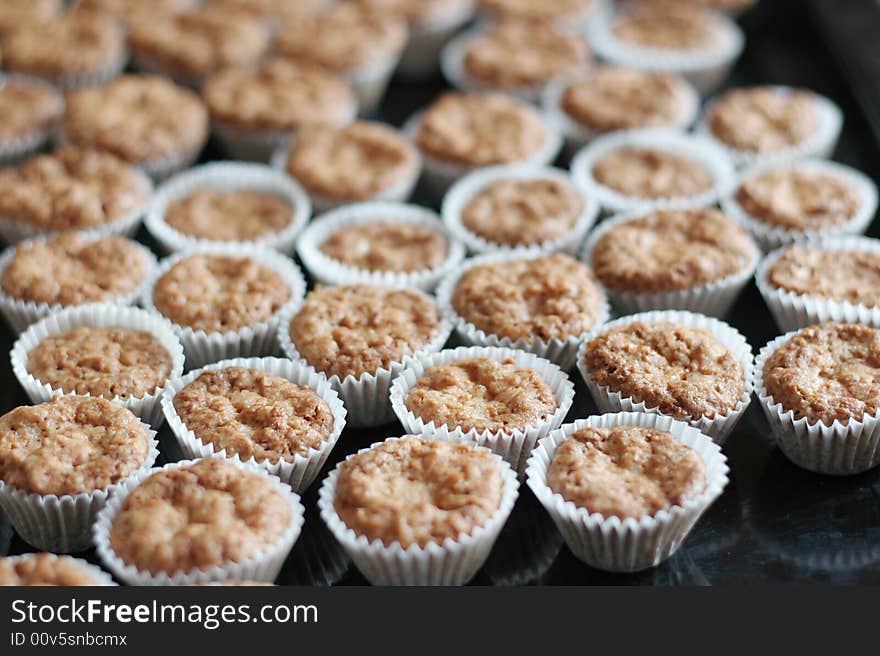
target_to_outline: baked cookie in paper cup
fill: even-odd
[[[743,172],[729,194],[721,201],[724,211],[748,229],[764,250],[771,250],[783,245],[806,239],[821,240],[837,236],[863,233],[869,226],[878,208],[878,192],[876,184],[866,175],[850,167],[826,160],[796,160],[783,163],[769,162]]]
[[[18,407],[0,418],[0,431],[3,437],[3,466],[0,470],[0,505],[21,538],[38,549],[66,553],[86,550],[90,545],[90,530],[97,514],[112,496],[129,482],[138,480],[149,471],[158,455],[156,433],[129,410],[100,397],[64,396],[39,405]],[[43,437],[36,442],[28,438],[27,431],[42,433]]]
[[[170,322],[140,308],[102,304],[88,304],[60,310],[33,324],[19,336],[10,353],[13,372],[33,404],[45,402],[58,395],[102,396],[130,410],[153,428],[158,429],[162,422],[161,396],[165,386],[182,374],[184,365],[183,348]]]
[[[446,342],[452,329],[451,320],[430,295],[414,288],[359,284],[349,284],[332,287],[319,286],[309,293],[300,307],[290,307],[279,317],[278,340],[284,353],[292,360],[308,365],[327,376],[331,385],[341,396],[349,413],[348,424],[355,427],[376,426],[394,421],[394,414],[389,403],[389,390],[393,380],[407,365],[412,358],[439,351]]]
[[[681,74],[703,95],[708,94],[721,84],[744,48],[744,35],[735,22],[723,14],[715,11],[683,7],[636,6],[621,9],[592,23],[589,29],[590,44],[600,58],[612,63],[645,70]]]
[[[157,265],[155,256],[143,245],[121,237],[76,232],[50,237],[40,237],[24,241],[9,247],[0,256],[0,311],[12,329],[17,333],[24,331],[33,322],[68,307],[91,303],[110,303],[123,306],[136,305],[149,283]]]
[[[706,435],[686,423],[664,416],[634,412],[621,412],[594,416],[564,425],[540,441],[528,462],[527,482],[562,534],[570,550],[581,560],[593,567],[609,572],[633,572],[654,567],[673,555],[703,514],[721,494],[728,482],[729,468],[719,446]],[[599,453],[604,440],[614,449],[615,431],[629,433],[625,449],[647,451],[628,474],[662,481],[663,471],[651,470],[652,459],[666,456],[665,467],[677,467],[680,478],[662,492],[664,503],[658,508],[632,498],[625,500],[616,498],[612,490],[602,491],[600,481],[591,485],[589,474],[578,484],[572,480],[566,485],[566,475],[576,477],[579,465],[588,471],[599,463],[590,463],[590,452]],[[591,510],[586,504],[575,502],[581,494],[588,496],[593,492],[592,504],[605,512]],[[580,455],[576,443],[581,435],[590,446]],[[646,441],[652,435],[654,442]]]
[[[618,132],[598,137],[574,156],[570,166],[572,180],[589,196],[597,198],[603,209],[609,213],[659,209],[678,206],[707,207],[716,204],[733,186],[734,168],[726,152],[706,139],[668,129],[648,128]]]
[[[291,253],[299,233],[308,221],[311,213],[311,202],[303,188],[294,180],[268,166],[258,164],[224,162],[202,165],[176,175],[160,186],[150,204],[145,223],[148,230],[167,252],[175,252],[196,246],[230,242],[251,243],[272,248],[282,253]]]
[[[425,109],[415,113],[403,126],[404,133],[409,136],[421,151],[424,164],[422,179],[427,192],[435,199],[440,199],[454,182],[473,170],[493,165],[520,164],[547,166],[554,160],[562,145],[562,137],[554,123],[528,103],[498,93],[466,93],[446,92]]]
[[[460,347],[415,357],[393,381],[390,391],[391,405],[405,432],[486,447],[503,458],[522,476],[527,458],[537,441],[561,424],[573,402],[574,386],[566,373],[553,363],[532,353],[503,347]]]
[[[668,416],[689,423],[722,446],[750,404],[754,382],[754,365],[751,346],[736,329],[717,319],[686,311],[661,311],[639,313],[612,321],[598,328],[585,338],[577,354],[577,366],[598,409],[602,412],[639,412]]]
[[[161,400],[162,410],[185,458],[199,458],[217,454],[230,459],[255,464],[301,493],[314,481],[336,443],[345,425],[346,410],[342,401],[323,375],[300,363],[280,358],[239,358],[224,360],[191,372],[167,385]]]
[[[518,496],[518,483],[515,472],[498,456],[481,447],[442,440],[429,440],[420,435],[388,438],[350,456],[336,467],[323,481],[318,502],[322,519],[368,581],[374,585],[463,585],[472,578],[486,560]],[[437,510],[439,505],[412,502],[406,493],[392,499],[372,486],[384,484],[407,488],[418,500],[424,496],[417,491],[430,489],[433,500],[454,494],[457,500],[452,509]],[[379,468],[377,459],[386,463]]]
[[[593,270],[606,291],[615,309],[621,314],[646,311],[679,309],[720,317],[726,316],[745,286],[749,283],[760,260],[760,249],[744,228],[716,209],[678,208],[625,214],[604,221],[589,235],[581,257]]]
[[[715,141],[727,150],[737,168],[745,169],[772,162],[783,163],[806,158],[830,158],[835,149],[843,124],[843,114],[839,107],[828,98],[808,89],[777,85],[759,85],[731,89],[706,104],[696,132]]]
[[[109,574],[84,559],[44,552],[22,554],[15,556],[0,557],[0,586],[113,586],[117,585]]]
[[[877,294],[880,256],[880,240],[851,236],[836,236],[825,238],[813,238],[775,250],[763,259],[756,273],[756,284],[776,323],[784,333],[810,325],[829,321],[864,324],[880,328],[880,295]]]
[[[98,516],[93,528],[93,539],[99,558],[116,578],[129,585],[187,585],[236,581],[273,583],[302,530],[304,510],[299,496],[277,478],[255,465],[213,456],[197,460],[181,461],[153,470],[139,480],[127,482],[113,497]],[[190,514],[198,514],[200,531],[194,536],[187,519]],[[205,514],[204,498],[216,500],[210,512]],[[246,522],[240,515],[249,514]]]
[[[376,201],[341,206],[316,218],[301,233],[297,242],[297,252],[310,276],[320,284],[366,283],[379,285],[411,287],[431,292],[440,280],[461,264],[465,254],[465,247],[444,225],[434,211],[417,205]]]
[[[456,182],[444,197],[441,210],[445,226],[475,254],[522,247],[548,252],[563,251],[576,254],[586,234],[593,225],[599,213],[597,198],[575,185],[566,171],[546,166],[511,165],[482,168],[468,174]]]
[[[6,166],[16,164],[38,151],[53,139],[64,110],[64,95],[50,84],[40,78],[17,74],[0,74],[0,110],[4,117],[4,122],[0,129],[0,165]]]
[[[786,457],[800,467],[820,474],[849,475],[864,472],[880,464],[880,420],[877,416],[879,402],[876,393],[880,369],[876,365],[880,342],[880,330],[869,326],[829,322],[811,326],[777,337],[762,348],[756,359],[755,394],[768,420],[777,444]]]
[[[453,319],[457,338],[464,344],[519,349],[530,352],[555,363],[564,371],[570,370],[574,364],[581,339],[590,331],[608,320],[610,311],[606,295],[587,266],[564,254],[548,254],[532,249],[488,254],[466,260],[461,268],[442,281],[437,290],[438,302]]]
[[[276,347],[276,334],[280,317],[285,311],[298,308],[302,301],[306,286],[302,273],[293,261],[274,250],[256,245],[234,244],[197,245],[163,259],[142,296],[144,307],[170,320],[184,347],[188,370],[223,359],[274,354]]]

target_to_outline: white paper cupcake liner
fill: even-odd
[[[839,235],[861,234],[869,227],[877,210],[878,204],[878,192],[876,184],[864,174],[850,167],[826,160],[795,160],[785,163],[770,161],[750,169],[742,174],[737,184],[732,187],[729,194],[722,200],[722,207],[725,213],[745,227],[755,238],[765,251],[772,250],[781,246],[806,239],[821,240]],[[841,224],[824,229],[799,231],[776,227],[750,215],[739,203],[736,198],[737,189],[747,180],[770,170],[794,170],[832,175],[844,180],[856,193],[859,199],[859,209],[849,220]]]
[[[458,314],[453,307],[452,299],[461,276],[467,271],[475,266],[491,263],[516,261],[522,259],[532,259],[544,255],[543,251],[531,249],[523,249],[487,254],[466,260],[460,269],[452,273],[438,285],[436,293],[440,307],[453,318],[456,335],[461,342],[467,345],[508,348],[527,351],[554,363],[567,372],[574,366],[580,342],[586,333],[548,340],[536,338],[530,339],[521,338],[514,340],[485,332]],[[591,331],[610,319],[610,308],[603,289],[600,309]]]
[[[302,302],[305,292],[306,284],[301,272],[292,260],[271,249],[251,244],[219,244],[203,245],[188,248],[164,259],[142,294],[141,300],[145,308],[159,314],[153,301],[153,289],[161,277],[180,261],[197,254],[221,255],[237,257],[251,257],[262,265],[274,269],[290,287],[290,298],[277,312],[267,319],[252,326],[248,326],[235,331],[209,333],[171,322],[183,345],[188,369],[200,367],[208,363],[231,358],[270,355],[276,350],[276,335],[279,319],[286,311],[297,309]]]
[[[593,225],[599,215],[599,205],[594,195],[587,193],[574,183],[566,171],[547,166],[513,165],[482,168],[468,174],[453,184],[443,199],[441,211],[444,222],[453,235],[464,243],[472,254],[514,249],[516,246],[490,240],[474,232],[463,224],[461,216],[463,211],[474,197],[495,183],[504,180],[551,180],[570,187],[576,191],[584,205],[574,224],[564,235],[538,243],[519,246],[546,252],[563,251],[573,255],[577,253],[586,234]]]
[[[77,567],[83,570],[82,572],[98,582],[89,585],[102,586],[115,586],[117,585],[109,574],[97,566],[81,558],[77,558],[69,556],[60,556],[48,553],[43,553],[53,561],[63,558],[69,561],[74,561]],[[32,558],[35,554],[28,553],[15,556],[4,557],[1,559],[12,564]]]
[[[750,263],[740,271],[715,281],[684,289],[659,292],[638,292],[605,288],[613,306],[621,315],[654,310],[685,310],[715,317],[725,317],[744,288],[750,281],[760,261],[761,253],[755,244]],[[599,241],[609,230],[621,224],[644,216],[647,212],[639,211],[611,218],[603,222],[588,237],[583,250],[582,258],[588,265],[593,266],[593,253]]]
[[[764,368],[769,357],[798,332],[792,331],[771,341],[761,349],[756,359],[755,372],[755,393],[767,419],[777,444],[785,456],[797,466],[816,473],[832,475],[850,475],[864,472],[880,464],[880,417],[866,414],[859,418],[852,418],[845,424],[836,419],[829,425],[821,421],[811,421],[806,417],[796,418],[794,411],[786,409],[770,395],[764,384]]]
[[[53,139],[58,126],[55,124],[12,139],[0,140],[0,166],[6,166],[17,165],[38,151]],[[62,96],[53,86],[41,78],[29,75],[10,73],[0,73],[0,87],[11,81],[20,80],[30,85],[42,87],[59,96]],[[63,108],[63,96],[61,100]]]
[[[718,445],[723,445],[747,409],[751,400],[751,394],[755,384],[755,370],[752,350],[744,336],[731,326],[717,319],[686,311],[660,311],[639,313],[609,322],[589,334],[581,344],[577,357],[577,366],[597,407],[600,412],[637,412],[667,416],[656,407],[651,407],[595,382],[585,366],[586,345],[594,338],[611,330],[639,322],[651,323],[668,322],[706,331],[728,349],[741,365],[744,377],[744,390],[735,407],[723,414],[718,413],[712,418],[702,416],[689,419],[685,422],[712,438]]]
[[[166,223],[165,216],[169,205],[188,196],[199,189],[214,189],[224,191],[251,190],[281,198],[292,206],[290,221],[282,230],[264,235],[253,241],[236,243],[250,243],[272,248],[283,253],[292,253],[299,232],[308,222],[311,212],[311,203],[309,197],[299,184],[288,176],[265,165],[228,162],[203,165],[176,175],[158,188],[146,214],[145,227],[167,252],[174,252],[198,246],[229,243],[186,235]]]
[[[392,422],[395,416],[389,401],[389,392],[393,379],[399,375],[413,358],[438,351],[444,346],[452,330],[452,323],[450,317],[442,312],[442,308],[438,308],[441,313],[440,324],[434,336],[425,346],[400,360],[390,363],[389,368],[381,368],[373,372],[367,372],[357,377],[350,375],[341,380],[338,375],[329,376],[328,381],[341,397],[348,412],[348,425],[352,427],[370,427],[383,425]],[[283,352],[288,358],[305,366],[312,366],[300,354],[290,338],[290,323],[295,314],[299,311],[299,307],[289,307],[279,318],[278,333],[277,337]],[[433,302],[433,298],[420,291]]]
[[[322,519],[349,555],[358,569],[372,585],[439,586],[463,585],[473,577],[486,560],[504,524],[509,516],[518,495],[518,483],[515,472],[501,459],[496,457],[505,484],[499,507],[484,525],[474,528],[470,534],[460,533],[455,540],[448,538],[441,543],[430,543],[424,547],[414,544],[405,549],[397,541],[386,547],[381,540],[371,541],[346,526],[334,508],[339,465],[323,480],[318,501]],[[357,453],[362,453],[382,443],[378,442]],[[387,438],[391,441],[404,438]]]
[[[809,158],[830,158],[836,147],[843,123],[843,114],[840,108],[828,98],[812,92],[815,111],[818,118],[818,125],[815,133],[809,138],[795,145],[776,151],[764,153],[737,149],[724,143],[713,134],[709,126],[708,120],[718,99],[714,99],[706,103],[696,130],[697,134],[716,142],[720,146],[726,149],[735,166],[741,170],[774,163],[784,163]],[[787,94],[794,92],[794,88],[785,86],[775,85],[776,89]]]
[[[664,416],[631,412],[621,412],[590,417],[567,424],[542,439],[529,460],[527,470],[528,484],[554,521],[574,555],[592,567],[611,572],[633,572],[654,567],[670,557],[677,551],[697,521],[723,491],[728,482],[727,460],[718,446],[708,437],[688,424]],[[587,427],[607,428],[630,425],[666,431],[695,451],[703,462],[706,472],[706,489],[699,496],[684,503],[660,510],[655,515],[621,520],[618,516],[606,517],[577,506],[551,490],[547,482],[548,471],[558,445],[575,432]]]
[[[800,294],[774,286],[768,276],[769,270],[788,247],[782,247],[768,254],[760,264],[755,275],[756,284],[778,327],[783,333],[793,331],[809,325],[826,322],[858,323],[880,328],[880,307],[872,307],[815,295]],[[838,236],[819,239],[806,239],[803,245],[826,251],[866,251],[876,254],[880,259],[880,240],[862,237],[848,236]]]
[[[452,184],[470,172],[483,167],[462,165],[454,162],[440,160],[422,153],[423,163],[422,179],[427,193],[431,197],[438,200],[442,198]],[[540,148],[528,157],[509,163],[537,166],[547,166],[555,159],[562,146],[562,137],[556,125],[541,113],[546,131],[544,142]],[[415,142],[420,124],[422,112],[418,111],[407,120],[402,129],[404,133]]]
[[[707,10],[705,14],[711,21],[717,33],[710,46],[705,48],[675,50],[634,45],[618,39],[614,33],[614,27],[626,11],[592,22],[589,32],[590,44],[600,58],[613,63],[638,69],[681,74],[703,95],[710,93],[724,81],[733,65],[742,52],[745,40],[742,31],[734,21],[721,13]]]
[[[565,151],[568,157],[595,139],[609,133],[593,130],[583,125],[566,113],[561,104],[564,93],[573,81],[565,78],[551,81],[544,90],[541,100],[541,106],[547,114],[559,127],[565,141]],[[679,106],[679,112],[674,121],[663,128],[672,130],[686,131],[693,125],[700,111],[700,97],[694,87],[683,78],[674,74],[670,77],[674,82],[674,90]],[[586,73],[583,79],[589,79],[590,74]]]
[[[268,460],[256,461],[253,456],[244,461],[255,465],[280,479],[298,493],[302,493],[314,481],[335,445],[345,425],[346,411],[342,401],[323,375],[302,363],[274,357],[260,358],[239,358],[220,361],[191,372],[167,385],[161,399],[161,406],[170,427],[186,459],[196,459],[216,454],[241,463],[241,457],[237,454],[230,455],[225,449],[219,449],[211,442],[204,442],[187,427],[178,414],[174,406],[174,399],[177,393],[198,378],[203,372],[236,367],[258,370],[313,389],[329,406],[333,416],[334,424],[331,434],[319,449],[311,448],[305,456],[296,454],[292,461],[281,459],[274,463]]]
[[[156,433],[148,425],[141,423],[151,438],[148,453],[142,466],[117,483],[105,488],[86,493],[71,495],[42,495],[25,491],[6,484],[0,479],[0,505],[7,515],[19,536],[27,543],[41,550],[63,553],[71,553],[87,550],[91,544],[91,527],[102,508],[123,489],[129,484],[133,485],[147,475],[159,454]]]
[[[421,206],[397,203],[374,201],[342,206],[315,219],[300,234],[297,244],[297,252],[306,269],[314,280],[321,284],[371,284],[385,286],[411,287],[431,292],[440,280],[460,265],[465,255],[464,245],[445,227],[435,212]],[[324,254],[320,248],[329,238],[343,228],[373,224],[385,220],[410,225],[420,225],[440,234],[445,238],[448,250],[446,258],[436,266],[411,272],[375,271],[360,269],[347,265]]]
[[[92,534],[97,553],[104,565],[120,580],[129,585],[145,586],[150,585],[189,585],[200,583],[235,581],[274,582],[290,551],[300,534],[304,520],[304,509],[297,494],[275,477],[254,465],[233,461],[237,466],[260,475],[271,482],[288,503],[291,515],[290,523],[280,538],[257,554],[238,562],[230,562],[204,569],[195,569],[183,572],[153,574],[126,563],[116,554],[110,543],[110,538],[113,522],[128,494],[150,474],[191,465],[196,461],[189,460],[169,464],[149,472],[136,481],[129,481],[116,492],[96,519]]]
[[[29,327],[16,341],[10,353],[12,370],[25,392],[33,403],[45,402],[58,395],[72,395],[76,392],[53,387],[33,376],[27,369],[29,352],[48,337],[84,326],[99,328],[121,328],[149,332],[171,356],[172,363],[169,375],[164,384],[148,394],[138,397],[114,397],[109,400],[130,410],[157,431],[163,419],[160,401],[164,387],[182,374],[184,366],[184,355],[183,348],[169,321],[154,314],[138,308],[103,304],[89,304],[65,309],[50,315]]]
[[[359,115],[368,117],[375,115],[381,103],[390,80],[398,64],[402,53],[398,53],[387,59],[356,70],[346,72],[344,76],[356,94],[358,102]]]
[[[441,439],[483,446],[500,456],[522,476],[528,458],[537,441],[562,424],[574,400],[574,385],[566,373],[553,363],[534,354],[514,349],[497,347],[459,347],[421,356],[413,360],[393,381],[390,391],[391,404],[395,414],[406,432],[420,435],[433,439]],[[557,408],[551,416],[522,428],[494,432],[487,430],[480,431],[475,428],[463,432],[460,426],[436,425],[434,421],[426,422],[411,411],[405,404],[406,395],[428,368],[479,357],[489,358],[501,361],[509,358],[513,359],[517,367],[531,369],[537,372],[552,390],[557,402]]]
[[[15,298],[8,295],[0,289],[0,311],[15,333],[21,333],[31,324],[44,317],[63,309],[63,305],[57,304],[39,303]],[[143,281],[132,291],[113,300],[115,304],[122,306],[134,305],[139,301],[150,281],[157,267],[156,259],[150,250],[135,241],[131,243],[140,251],[146,264]],[[16,246],[10,246],[0,256],[0,279],[1,281],[7,266],[15,254]],[[37,237],[27,242],[45,241],[46,237]],[[100,234],[84,233],[95,239],[102,238]],[[27,247],[27,244],[19,244],[19,247]]]
[[[734,168],[725,151],[708,140],[669,129],[648,128],[616,132],[597,138],[575,155],[570,166],[572,179],[587,195],[597,198],[604,209],[610,212],[650,211],[672,207],[707,207],[715,204],[731,190],[734,180]],[[603,157],[624,148],[639,148],[654,149],[683,157],[700,164],[711,176],[712,187],[694,195],[651,198],[626,195],[601,183],[593,177],[593,169]]]
[[[474,2],[462,2],[455,11],[448,11],[444,15],[418,22],[410,25],[408,41],[396,70],[398,76],[410,79],[429,77],[437,70],[441,51],[446,44],[461,27],[470,20],[474,10]]]

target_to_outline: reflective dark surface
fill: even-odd
[[[760,409],[753,404],[725,447],[731,470],[731,483],[673,558],[655,569],[631,575],[611,575],[591,569],[572,556],[550,520],[526,486],[489,559],[472,583],[481,585],[566,584],[677,585],[725,585],[749,583],[880,583],[880,471],[844,478],[823,477],[796,468],[775,447]],[[880,149],[868,122],[864,88],[860,88],[858,105],[852,86],[866,73],[846,68],[851,60],[842,57],[831,20],[816,21],[822,10],[845,11],[850,5],[862,12],[861,43],[856,38],[847,47],[876,48],[880,34],[880,9],[873,2],[808,2],[800,0],[765,0],[741,18],[748,45],[729,82],[730,86],[761,82],[807,86],[834,99],[847,116],[836,159],[877,177]],[[282,584],[323,585],[365,583],[323,525],[315,507],[318,482],[303,497],[307,510],[304,530],[277,581]],[[778,333],[754,285],[746,289],[728,318],[757,350]],[[444,87],[439,79],[423,84],[392,83],[380,118],[399,125],[410,113],[428,102]],[[347,454],[401,431],[399,424],[378,429],[345,431],[330,459],[328,469]],[[8,366],[2,367],[2,412],[27,402]],[[0,553],[17,553],[29,550],[0,515]],[[578,379],[576,400],[568,419],[586,416],[595,411],[586,389]],[[179,457],[168,429],[160,431],[165,462]],[[0,335],[4,352],[10,349],[14,339],[3,324]],[[825,44],[830,32],[835,54]],[[153,245],[142,229],[140,240]],[[872,19],[874,30],[864,27]],[[209,148],[206,159],[217,152]]]

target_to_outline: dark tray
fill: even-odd
[[[724,448],[731,468],[731,484],[705,515],[676,555],[655,569],[631,575],[612,575],[595,570],[578,561],[563,544],[560,534],[527,487],[522,485],[518,502],[491,555],[472,583],[481,585],[564,584],[707,585],[779,582],[880,583],[880,471],[844,478],[821,477],[793,466],[774,445],[760,408],[753,404]],[[748,45],[729,82],[729,86],[762,82],[808,86],[834,99],[844,110],[846,120],[836,159],[875,176],[880,153],[866,117],[879,118],[870,108],[880,100],[850,63],[861,55],[868,58],[880,29],[880,10],[873,0],[830,1],[765,0],[741,18]],[[366,583],[323,525],[315,506],[320,480],[302,497],[306,508],[305,526],[278,579],[279,584],[321,585]],[[779,333],[753,284],[740,297],[728,320],[746,335],[755,351]],[[419,84],[393,82],[381,111],[381,118],[397,126],[444,88],[441,79]],[[403,432],[397,423],[376,429],[345,431],[329,460],[325,472],[346,455],[383,438]],[[0,367],[1,412],[28,402],[8,366]],[[16,554],[30,550],[0,514],[0,553]],[[595,408],[578,374],[576,396],[569,420],[595,413]],[[181,457],[166,426],[160,432],[163,463]],[[0,350],[9,351],[15,339],[3,324],[0,328]],[[853,15],[858,15],[860,39],[848,40]],[[143,228],[138,239],[156,247]],[[217,151],[209,146],[205,160],[217,156]],[[82,555],[97,563],[93,550]],[[837,21],[825,20],[830,12],[838,17]],[[848,82],[841,79],[841,69],[850,77]],[[417,190],[416,203],[425,198]]]

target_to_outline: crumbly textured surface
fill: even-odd
[[[58,495],[88,493],[116,484],[143,466],[149,453],[150,437],[143,425],[131,411],[100,397],[64,396],[42,404],[18,407],[0,417],[0,477],[6,484],[24,491],[44,495]]]
[[[83,586],[106,585],[105,581],[97,577],[86,566],[86,562],[69,556],[58,556],[44,552],[28,554],[15,560],[0,557],[0,586]]]
[[[174,13],[187,11],[195,9],[203,0],[78,0],[79,6],[89,9],[108,13],[129,25],[133,25],[141,21],[155,21],[159,17]],[[215,4],[219,0],[211,0],[211,4]]]
[[[189,465],[152,474],[127,496],[112,523],[109,542],[113,551],[125,563],[152,574],[185,572],[244,561],[261,553],[279,540],[293,519],[288,502],[275,485],[265,477],[237,466],[221,458],[209,457]]]
[[[114,155],[92,148],[71,147],[60,149],[51,154],[33,156],[20,166],[0,171],[0,216],[30,224],[42,230],[57,232],[68,230],[87,229],[106,224],[137,210],[149,200],[151,189],[148,181],[136,168]]]
[[[557,447],[547,473],[548,488],[579,507],[606,517],[616,516],[621,519],[653,516],[660,510],[682,505],[702,494],[707,486],[705,465],[695,451],[665,431],[634,426],[617,426],[610,428],[587,427],[574,432]]]
[[[342,128],[315,127],[299,135],[287,158],[286,171],[310,191],[325,197],[341,200],[366,200],[416,175],[420,162],[417,149],[396,130],[383,124],[365,121],[356,121]]]
[[[590,376],[596,383],[635,401],[680,419],[709,418],[727,414],[735,408],[745,391],[745,375],[742,366],[733,353],[708,331],[668,322],[635,322],[629,325],[612,329],[588,341],[585,351],[585,364]]]
[[[762,153],[777,151],[801,143],[815,134],[819,124],[815,106],[815,98],[811,91],[803,90],[789,91],[768,86],[756,86],[727,92],[711,107],[707,125],[715,137],[730,146],[740,150]]]
[[[300,355],[311,365],[329,377],[336,375],[342,380],[347,376],[357,377],[385,368],[422,349],[436,336],[440,323],[440,313],[430,298],[410,290],[396,290],[366,285],[349,285],[332,287],[317,286],[307,297],[301,309],[292,319],[290,325],[290,338]]]
[[[111,17],[97,12],[75,10],[45,21],[26,22],[10,30],[3,36],[2,51],[3,67],[8,70],[53,78],[100,72],[125,56],[125,36],[121,25]]]
[[[648,6],[642,6],[637,10],[623,14],[613,23],[612,30],[615,37],[621,41],[635,46],[665,50],[695,50],[713,47],[718,39],[718,30],[712,21],[711,16],[697,9],[682,7],[674,7],[652,8]]]
[[[837,301],[876,307],[880,306],[880,258],[876,252],[833,248],[826,249],[792,244],[787,248],[767,270],[767,279],[775,287],[798,294],[823,297]]]
[[[550,179],[507,179],[492,183],[473,196],[461,212],[461,222],[466,228],[487,240],[512,246],[537,244],[562,237],[572,229],[583,211],[583,200],[571,183]]]
[[[49,384],[53,389],[108,398],[121,397],[142,397],[153,392],[167,381],[172,369],[172,356],[150,332],[121,328],[100,328],[85,326],[47,337],[28,352],[26,368],[28,372],[42,383]]]
[[[788,340],[767,358],[761,375],[767,393],[787,411],[793,411],[796,418],[806,417],[810,423],[822,422],[829,426],[836,420],[845,424],[851,419],[861,420],[864,415],[875,416],[880,408],[880,330],[866,326],[850,324],[826,323],[804,328]]]
[[[129,45],[135,57],[142,57],[172,69],[178,74],[192,78],[201,78],[213,72],[229,66],[246,66],[254,64],[264,55],[269,46],[269,31],[261,19],[222,9],[209,4],[197,10],[179,13],[161,13],[148,20],[135,21],[129,32]]]
[[[593,166],[592,175],[597,182],[627,196],[649,198],[688,197],[710,190],[713,185],[713,179],[706,167],[694,159],[671,152],[653,148],[631,147],[621,147],[602,156]]]
[[[720,280],[744,270],[755,262],[758,250],[747,231],[716,209],[682,209],[657,211],[614,226],[598,239],[592,250],[592,264],[598,278],[606,288],[636,292],[658,292],[685,289]]]
[[[293,220],[294,208],[285,200],[272,194],[246,189],[228,191],[208,188],[200,188],[168,205],[164,218],[168,225],[185,235],[215,241],[252,241],[264,236],[279,232]]]
[[[213,445],[218,451],[224,449],[228,455],[238,454],[244,462],[252,457],[258,462],[267,461],[275,463],[282,459],[293,462],[295,455],[306,456],[310,449],[318,449],[330,436],[334,427],[334,419],[329,404],[310,388],[262,371],[240,367],[229,367],[224,369],[204,372],[174,396],[174,408],[182,421],[202,442]]]
[[[113,301],[135,291],[148,273],[148,263],[143,253],[133,242],[121,237],[107,237],[88,239],[77,233],[69,233],[51,239],[20,243],[5,269],[0,284],[4,294],[20,300],[66,306],[94,302]]]
[[[486,525],[501,505],[504,483],[497,460],[488,452],[469,445],[410,437],[399,440],[389,440],[342,463],[336,485],[334,507],[343,523],[357,534],[365,536],[371,541],[379,540],[388,547],[397,541],[404,549],[414,544],[424,547],[431,543],[441,543],[448,538],[456,541],[461,534],[471,534],[477,528]]]
[[[583,36],[554,27],[551,23],[538,23],[520,20],[505,20],[474,39],[464,53],[463,66],[467,75],[493,88],[508,89],[544,84],[559,76],[570,75],[586,67],[592,55]]]
[[[467,270],[459,280],[452,298],[452,305],[458,315],[486,333],[512,339],[541,340],[562,339],[583,334],[594,326],[603,305],[603,295],[589,267],[567,255],[558,253],[535,258],[477,265]]]
[[[448,252],[447,239],[443,234],[424,225],[398,222],[391,219],[383,219],[372,223],[344,227],[331,235],[319,248],[324,255],[347,266],[366,271],[386,271],[407,273],[437,267],[446,259]]]
[[[176,264],[158,280],[153,291],[153,302],[157,310],[176,324],[209,333],[234,331],[266,321],[279,311],[291,296],[291,289],[278,271],[249,257],[208,254],[197,254],[185,258]]]
[[[588,129],[604,132],[645,127],[670,126],[682,115],[683,105],[676,78],[665,74],[607,65],[594,68],[585,78],[572,80],[560,97],[560,106],[567,115]]]
[[[213,118],[246,130],[293,130],[316,125],[342,126],[350,119],[355,101],[354,93],[342,78],[317,65],[276,58],[268,61],[255,70],[247,68],[230,68],[209,77],[202,90],[202,96]]]
[[[427,424],[433,421],[436,426],[458,427],[465,432],[472,430],[493,432],[523,430],[550,418],[559,406],[553,390],[536,370],[518,367],[513,359],[499,360],[488,358],[473,358],[434,366],[427,369],[409,390],[404,400],[405,407]]]
[[[821,229],[842,224],[853,218],[862,205],[858,193],[846,180],[836,174],[794,169],[771,169],[745,180],[736,192],[736,200],[749,215],[769,225],[791,230]]]
[[[397,57],[406,44],[408,32],[406,22],[403,18],[387,11],[376,10],[362,3],[348,2],[337,4],[328,11],[307,16],[288,24],[278,35],[276,47],[281,55],[300,61],[308,61],[338,72],[350,72],[368,68]]]
[[[542,0],[538,2],[531,0],[479,0],[479,7],[481,11],[496,17],[522,18],[532,20],[576,19],[589,14],[596,7],[596,0]]]
[[[0,5],[0,35],[28,23],[39,23],[59,16],[64,8],[62,0],[4,0]]]
[[[123,75],[113,81],[101,86],[85,88],[68,95],[63,126],[65,138],[73,144],[102,148],[136,164],[188,153],[201,147],[208,135],[208,112],[196,94],[161,77],[150,75]]]
[[[8,142],[37,135],[45,132],[57,125],[63,113],[64,105],[63,95],[52,87],[19,77],[8,79],[0,85],[0,143]]]
[[[416,134],[416,143],[424,153],[437,159],[467,166],[484,166],[517,162],[533,155],[543,146],[547,137],[547,130],[539,114],[531,106],[500,94],[469,94],[448,92],[432,103],[423,113]]]

